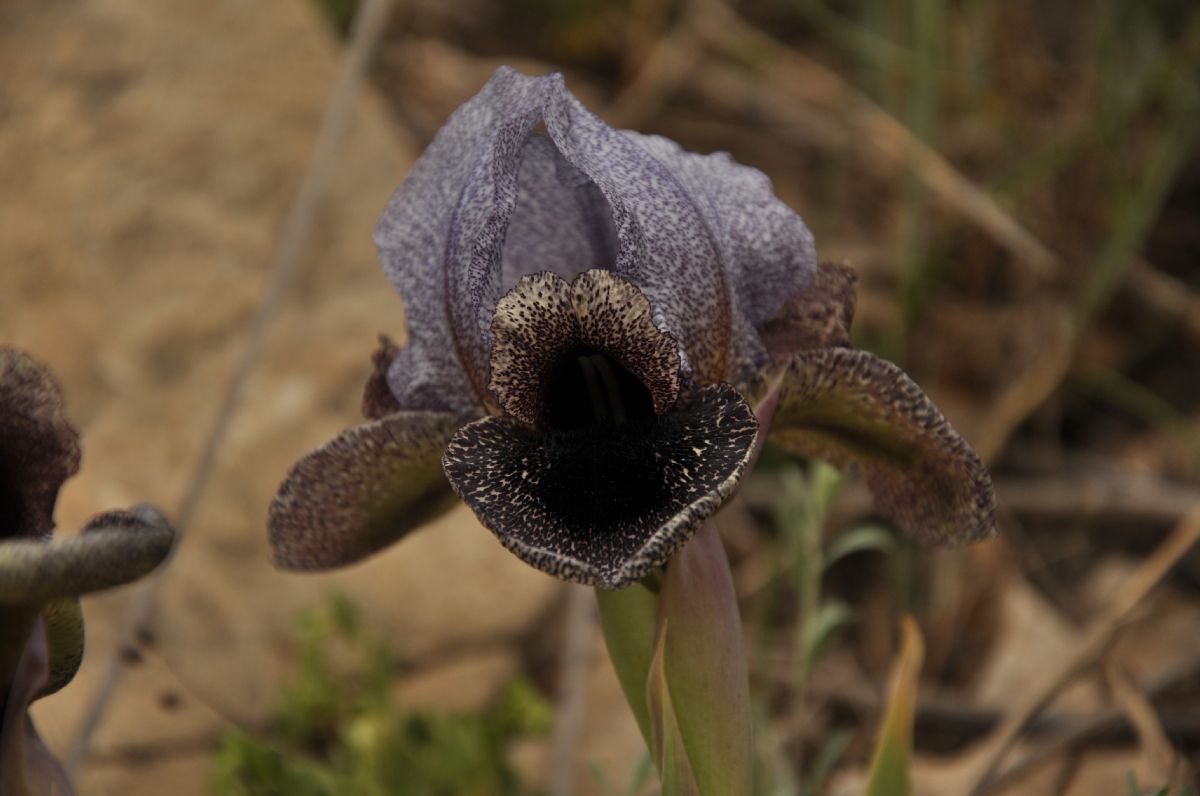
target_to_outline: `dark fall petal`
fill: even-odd
[[[401,406],[388,385],[387,374],[391,364],[401,349],[387,335],[379,334],[378,345],[371,358],[373,370],[364,388],[362,400],[362,413],[367,419],[375,420],[402,410]]]
[[[899,368],[864,351],[842,348],[826,348],[804,352],[792,358],[783,379],[770,440],[800,454],[826,459],[838,466],[859,465],[880,509],[901,529],[927,544],[961,544],[993,535],[995,503],[991,480],[980,459],[915,383]]]
[[[270,543],[275,566],[296,570],[319,570],[350,564],[384,548],[452,506],[454,500],[439,465],[447,440],[469,419],[457,414],[432,412],[401,412],[349,429],[300,460],[287,475],[271,505],[268,521]]]
[[[625,587],[665,563],[691,536],[699,523],[714,513],[735,490],[754,445],[758,426],[750,409],[733,388],[723,384],[706,387],[690,401],[647,425],[621,428],[598,426],[568,431],[536,431],[509,417],[488,417],[465,426],[449,441],[443,461],[446,474],[455,491],[504,545],[528,563],[559,578],[609,588]]]
[[[53,510],[61,484],[78,470],[80,461],[79,437],[64,416],[60,390],[47,369],[22,351],[0,345],[0,539],[11,537],[41,537],[53,530]]]
[[[546,401],[550,379],[562,357],[572,350],[588,350],[608,355],[648,389],[655,413],[662,414],[670,409],[679,394],[680,355],[675,340],[655,327],[649,302],[636,288],[607,271],[593,270],[578,275],[570,285],[549,271],[524,277],[498,304],[493,322],[492,391],[508,414],[531,424],[544,420],[547,412]]]
[[[45,540],[17,539],[0,542],[0,604],[37,604],[108,588],[130,582],[151,571],[166,558],[174,542],[175,532],[158,511],[148,506],[140,506],[133,510],[108,512],[93,518],[78,536]]]
[[[0,794],[70,796],[75,792],[60,765],[42,742],[28,713],[28,707],[40,694],[45,693],[49,674],[48,652],[45,633],[39,622],[26,646],[14,679],[5,699],[0,699]]]
[[[84,622],[79,600],[74,596],[48,602],[42,609],[41,617],[45,631],[48,654],[49,673],[46,684],[35,698],[40,698],[57,692],[73,679],[81,665],[85,644]]]
[[[850,347],[849,333],[855,310],[858,275],[855,270],[842,264],[823,262],[809,286],[787,302],[760,330],[762,339],[773,359],[810,349],[830,347]]]

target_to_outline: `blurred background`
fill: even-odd
[[[580,100],[615,125],[669,136],[695,152],[722,150],[762,170],[814,231],[821,258],[851,263],[861,276],[855,342],[905,366],[991,465],[1000,503],[1000,538],[961,551],[922,550],[879,522],[856,481],[772,451],[721,517],[751,649],[762,794],[857,794],[880,718],[901,615],[916,615],[927,643],[915,731],[917,794],[1189,793],[1200,751],[1200,554],[1193,550],[1200,479],[1200,10],[1189,0],[1041,2],[1029,0],[395,0],[352,36],[355,0],[4,0],[0,15],[0,341],[28,349],[56,371],[83,439],[84,467],[59,500],[59,533],[70,534],[95,511],[145,501],[191,516],[179,554],[156,582],[85,600],[90,647],[78,680],[34,711],[41,730],[58,753],[74,759],[81,794],[633,794],[654,792],[650,764],[606,658],[594,618],[556,582],[516,561],[461,507],[372,561],[328,576],[278,574],[266,561],[265,508],[291,462],[358,418],[359,397],[377,332],[403,335],[403,306],[379,271],[370,233],[387,198],[446,117],[504,63],[535,74],[560,69]],[[278,263],[295,262],[284,291],[257,316]],[[213,451],[211,478],[196,477],[219,418],[230,420]],[[247,377],[234,412],[220,410],[240,362]],[[255,317],[267,319],[260,355],[245,357]],[[347,53],[366,60],[335,92]]]

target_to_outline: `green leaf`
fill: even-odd
[[[859,552],[870,551],[889,551],[895,546],[894,536],[889,529],[878,525],[865,525],[855,527],[840,534],[828,544],[824,556],[824,566],[827,570],[843,558]]]
[[[846,603],[839,601],[830,601],[820,606],[812,620],[804,629],[804,671],[806,676],[833,644],[843,629],[854,622],[856,617],[852,608]]]
[[[647,698],[651,719],[651,747],[657,761],[662,781],[662,796],[690,796],[701,793],[688,759],[688,755],[678,723],[667,677],[665,662],[665,643],[670,624],[664,619],[660,623],[654,646],[647,684]]]
[[[664,658],[665,675],[681,736],[698,785],[702,794],[753,794],[753,729],[746,657],[736,596],[726,555],[715,526],[706,522],[688,544],[668,563],[660,597],[659,623],[666,623]]]
[[[620,590],[595,589],[605,642],[620,684],[648,747],[652,747],[652,728],[646,690],[655,643],[658,608],[658,595],[639,583]]]
[[[919,677],[924,655],[923,639],[915,620],[907,616],[903,619],[901,650],[892,670],[887,709],[876,746],[864,796],[909,796],[911,789],[910,776],[913,728]]]

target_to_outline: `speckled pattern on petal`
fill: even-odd
[[[674,339],[655,328],[649,303],[638,290],[609,271],[591,270],[577,276],[571,284],[548,272],[525,276],[498,304],[493,321],[492,390],[507,413],[532,425],[544,419],[546,383],[560,357],[572,349],[584,347],[608,354],[647,387],[658,415],[669,411],[679,392],[680,356]]]
[[[39,537],[49,534],[54,527],[53,512],[59,489],[65,480],[78,471],[81,456],[78,435],[64,416],[61,392],[49,371],[30,356],[14,348],[0,346],[0,539],[12,537]]]
[[[401,412],[348,429],[298,462],[287,475],[271,505],[268,520],[269,536],[274,562],[279,567],[297,570],[325,569],[352,563],[384,548],[454,504],[440,467],[441,455],[447,440],[468,418],[454,413]]]
[[[979,458],[922,391],[900,368],[869,353],[845,348],[824,348],[798,354],[789,362],[769,439],[797,453],[825,459],[839,466],[856,465],[862,469],[879,509],[902,529],[924,543],[960,544],[988,537],[994,533],[995,501],[991,479]]]
[[[858,275],[855,270],[842,264],[822,262],[815,278],[801,293],[789,300],[761,330],[761,335],[772,359],[814,348],[850,346],[850,329],[855,310]]]
[[[503,70],[450,117],[390,200],[374,232],[386,275],[404,300],[408,333],[406,344],[393,361],[387,379],[402,408],[475,412],[483,401],[487,380],[486,361],[476,361],[477,372],[470,374],[464,369],[463,345],[482,351],[473,317],[477,301],[471,298],[468,273],[453,273],[446,257],[452,224],[458,224],[460,233],[467,221],[487,215],[490,199],[482,212],[469,210],[456,221],[456,212],[470,183],[478,186],[481,173],[485,177],[496,150],[509,150],[526,137],[535,124],[544,88],[534,80]],[[471,323],[452,324],[451,307],[457,307],[457,320]]]
[[[751,329],[761,326],[777,313],[785,301],[802,293],[818,271],[814,238],[799,215],[774,195],[772,183],[761,171],[738,164],[726,151],[703,155],[685,151],[676,143],[664,137],[624,132],[666,166],[694,202],[715,241],[736,300],[735,323],[735,361],[730,377],[735,380],[747,377],[760,364]]]
[[[562,579],[609,588],[627,586],[665,563],[691,536],[698,524],[718,510],[737,486],[756,439],[757,424],[750,409],[733,388],[721,383],[703,389],[690,401],[645,426],[620,429],[597,427],[568,432],[535,430],[509,417],[487,417],[465,426],[449,441],[443,461],[445,472],[456,492],[503,544],[531,565]]]
[[[532,78],[502,67],[482,90],[450,118],[389,204],[375,233],[386,271],[405,300],[409,321],[409,342],[393,360],[387,379],[402,408],[498,412],[487,390],[493,315],[498,300],[522,276],[546,269],[567,278],[594,267],[612,270],[644,293],[653,308],[655,324],[680,343],[684,373],[699,385],[747,378],[768,357],[755,329],[808,282],[815,267],[811,235],[798,216],[772,195],[769,180],[757,171],[736,165],[727,155],[692,156],[664,139],[616,131],[580,105],[566,89],[561,74]]]

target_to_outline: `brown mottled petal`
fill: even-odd
[[[649,391],[656,413],[663,414],[674,404],[679,392],[680,355],[674,340],[655,326],[649,302],[636,288],[608,271],[591,270],[578,275],[570,285],[556,275],[546,271],[524,277],[498,303],[492,325],[493,339],[491,388],[508,414],[533,425],[545,416],[546,383],[559,359],[569,351],[582,348],[605,353],[636,377]]]
[[[275,566],[295,570],[321,570],[353,563],[383,549],[454,504],[440,466],[442,452],[449,438],[469,418],[453,413],[427,412],[400,412],[347,430],[297,462],[285,478],[269,510],[268,527]]]
[[[147,506],[141,506],[133,510],[109,512],[93,518],[77,537],[45,539],[13,539],[0,542],[0,603],[37,604],[121,585],[145,575],[165,559],[174,542],[174,531],[157,511]]]
[[[982,539],[994,533],[994,495],[991,480],[980,459],[915,383],[899,368],[864,351],[842,348],[827,348],[804,352],[793,357],[784,376],[770,439],[797,453],[823,458],[839,466],[859,465],[880,509],[905,531],[924,543],[957,544]]]
[[[75,792],[61,766],[43,743],[28,713],[29,704],[45,692],[50,673],[46,633],[38,621],[25,648],[11,685],[0,682],[0,688],[9,690],[0,696],[0,714],[0,794],[23,796],[27,794],[54,794],[58,796],[71,796]]]
[[[612,589],[628,585],[665,563],[704,520],[718,510],[738,484],[757,436],[757,424],[749,407],[731,386],[721,384],[702,389],[691,402],[640,427],[596,427],[566,431],[536,431],[509,417],[488,417],[465,426],[449,441],[443,462],[447,477],[456,492],[504,545],[532,566],[563,579]]]
[[[388,385],[387,375],[390,365],[401,349],[386,335],[381,333],[378,337],[378,345],[371,358],[373,370],[364,388],[362,403],[362,413],[366,418],[374,420],[401,410],[401,406]]]
[[[40,698],[57,692],[73,679],[81,664],[85,645],[84,621],[78,597],[67,597],[47,603],[42,609],[41,616],[45,630],[49,656],[49,671],[47,683],[35,698]]]
[[[813,281],[803,290],[788,301],[760,330],[761,337],[771,357],[776,358],[805,350],[828,347],[846,347],[850,345],[849,333],[855,309],[858,275],[855,270],[842,264],[822,262]]]
[[[37,537],[49,534],[54,526],[52,515],[58,492],[63,482],[78,470],[80,459],[78,435],[65,418],[60,390],[48,370],[30,356],[16,349],[0,346],[0,539],[12,537]]]

